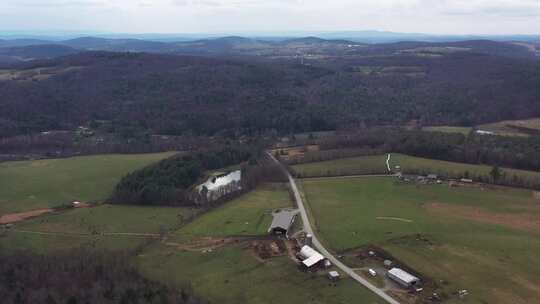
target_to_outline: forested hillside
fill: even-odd
[[[0,253],[0,274],[0,293],[3,304],[41,304],[66,303],[70,304],[83,303],[138,303],[189,304],[204,303],[199,299],[195,297],[189,287],[184,290],[169,287],[159,283],[151,281],[141,276],[128,261],[129,256],[121,253],[90,253],[79,250],[52,256],[43,256],[26,253],[13,254]]]
[[[402,124],[415,119],[424,124],[455,124],[468,125],[500,120],[540,116],[540,64],[536,62],[447,49],[418,50],[386,56],[342,56],[308,60],[304,65],[288,60],[275,60],[227,59],[135,53],[90,52],[54,59],[24,63],[8,71],[0,71],[0,137],[52,130],[72,130],[81,125],[108,124],[117,130],[125,129],[153,134],[250,135],[275,131],[282,133],[324,130],[350,126]],[[42,73],[43,69],[52,70],[49,74]]]

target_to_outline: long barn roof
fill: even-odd
[[[283,210],[281,211],[273,214],[273,220],[269,229],[270,230],[277,228],[280,228],[285,230],[289,230],[291,225],[292,225],[293,220],[297,213],[297,211],[291,211]]]

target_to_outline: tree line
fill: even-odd
[[[321,160],[340,158],[343,154],[342,150],[350,151],[347,155],[352,156],[365,155],[366,151],[372,150],[381,153],[401,153],[421,157],[450,161],[474,164],[481,164],[495,166],[501,166],[518,169],[540,171],[540,136],[516,137],[489,135],[480,135],[473,132],[467,135],[459,133],[435,132],[429,132],[418,130],[407,130],[402,128],[386,127],[365,129],[357,132],[350,132],[337,136],[315,139],[312,143],[319,144],[321,151],[320,156]],[[310,159],[317,159],[317,152],[310,152]]]
[[[84,304],[88,303],[151,304],[198,304],[207,303],[193,294],[191,287],[177,288],[168,286],[142,277],[129,262],[129,256],[124,253],[114,252],[101,253],[76,250],[52,255],[40,255],[21,252],[12,253],[0,252],[0,288],[1,302],[5,304]]]

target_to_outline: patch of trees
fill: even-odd
[[[406,130],[399,128],[374,128],[355,133],[351,133],[339,136],[319,139],[314,141],[320,145],[322,152],[310,152],[310,157],[315,160],[319,153],[321,160],[341,158],[342,155],[353,156],[361,155],[370,149],[384,153],[393,152],[428,158],[474,164],[483,164],[535,171],[540,171],[540,137],[536,136],[525,137],[514,137],[487,135],[480,135],[472,133],[467,136],[458,133],[430,132],[411,130]],[[344,150],[353,152],[344,154]]]
[[[5,304],[62,304],[105,303],[174,304],[198,304],[204,302],[194,295],[190,287],[180,289],[167,286],[144,278],[129,263],[128,255],[120,253],[89,253],[85,251],[76,251],[46,256],[26,253],[11,253],[0,252],[0,288],[1,302]]]
[[[181,154],[174,156],[131,173],[122,178],[115,188],[113,193],[109,200],[112,203],[146,205],[193,205],[190,188],[198,181],[202,181],[205,172],[239,164],[256,158],[260,152],[260,147],[251,148],[247,146],[228,146],[218,149],[185,155]]]

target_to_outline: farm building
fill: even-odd
[[[331,281],[335,281],[339,280],[340,276],[340,274],[336,271],[331,271],[329,272],[328,273],[328,277]]]
[[[301,250],[299,254],[302,259],[303,259],[302,263],[305,267],[310,268],[317,265],[324,260],[325,260],[324,256],[309,246],[306,245],[301,248]]]
[[[490,131],[480,130],[476,130],[475,133],[479,135],[495,135],[495,133]]]
[[[420,279],[399,268],[392,268],[392,269],[388,271],[387,276],[394,281],[403,287],[407,288],[414,287],[420,284]]]
[[[290,229],[294,222],[295,218],[297,214],[297,211],[285,210],[280,210],[280,211],[273,213],[273,220],[269,228],[268,232],[275,235],[284,235],[288,238],[288,233]]]
[[[209,202],[214,201],[220,198],[225,195],[238,191],[242,189],[241,182],[241,171],[237,170],[225,175],[217,176],[213,176],[209,178],[206,182],[202,184],[197,187],[198,192]]]

